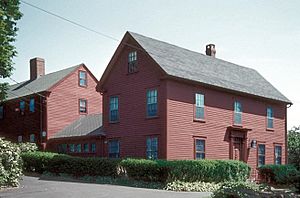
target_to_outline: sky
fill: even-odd
[[[99,79],[126,31],[131,31],[174,44],[201,53],[205,53],[205,45],[209,43],[215,43],[217,52],[216,56],[224,60],[255,69],[260,73],[280,91],[294,103],[288,110],[288,128],[300,125],[300,11],[300,1],[296,0],[282,1],[272,0],[246,0],[216,1],[188,0],[182,1],[168,0],[88,0],[23,0],[39,7],[71,20],[114,38],[118,41],[90,32],[33,8],[23,3],[20,7],[23,17],[18,23],[19,31],[15,45],[19,54],[14,58],[15,70],[12,78],[19,82],[29,79],[29,59],[36,57],[41,57],[45,59],[46,65],[46,74],[81,63],[85,63],[95,76]],[[5,81],[12,83],[9,79]]]

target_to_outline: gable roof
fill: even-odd
[[[102,114],[93,114],[89,115],[83,116],[76,120],[72,123],[60,131],[56,133],[53,137],[50,137],[50,139],[59,138],[73,137],[84,136],[89,136],[104,135],[104,133],[102,127]]]
[[[282,94],[277,89],[255,70],[250,68],[245,67],[216,58],[186,49],[161,41],[128,31],[127,34],[131,35],[137,42],[154,60],[162,69],[169,76],[175,77],[198,82],[216,87],[239,92],[287,103],[291,103],[291,101]]]
[[[84,66],[84,64],[82,64],[71,67],[58,71],[41,76],[39,78],[32,80],[23,81],[23,82],[12,85],[10,85],[8,90],[7,93],[6,101],[18,98],[40,92],[46,91],[58,83],[74,71],[81,66]]]

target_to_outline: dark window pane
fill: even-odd
[[[3,119],[4,117],[4,107],[2,106],[0,106],[0,119]]]
[[[240,113],[234,113],[234,123],[237,124],[242,124],[242,114]]]
[[[30,100],[29,108],[30,112],[34,112],[35,110],[35,100],[33,98],[31,99]]]
[[[109,148],[109,157],[112,158],[119,158],[119,141],[117,140],[111,140],[111,142],[110,140],[108,144]]]
[[[146,155],[147,159],[157,159],[158,157],[158,138],[156,137],[148,137],[146,143],[147,143],[146,148],[147,148]]]
[[[91,152],[94,153],[96,152],[96,145],[97,144],[93,143],[91,145]]]
[[[199,119],[204,119],[204,107],[196,107],[196,118]]]

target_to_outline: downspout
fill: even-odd
[[[287,105],[285,109],[285,157],[286,155],[285,160],[285,164],[288,164],[288,136],[287,132],[288,134],[287,125],[287,109],[291,107],[292,105],[292,103],[291,103],[287,104]]]

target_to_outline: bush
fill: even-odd
[[[94,158],[90,157],[90,158],[75,157],[64,155],[56,155],[50,162],[46,170],[49,172],[58,174],[59,173],[64,173],[69,174],[75,176],[82,176],[86,175],[97,176],[112,176],[114,177],[118,175],[118,168],[120,160],[112,159]]]
[[[201,181],[206,182],[213,182],[236,181],[245,181],[249,177],[250,171],[250,167],[246,164],[240,161],[226,160],[183,160],[179,161],[170,161],[170,166],[169,179],[173,181],[178,180],[189,182]]]
[[[250,173],[250,167],[246,164],[242,162],[238,161],[226,160],[182,160],[174,161],[156,160],[156,161],[140,159],[127,159],[122,161],[120,165],[125,169],[128,176],[134,179],[148,181],[158,181],[162,182],[169,181],[175,181],[177,180],[187,182],[195,182],[199,181],[206,182],[212,182],[235,181],[245,181],[248,177]]]
[[[46,172],[47,167],[52,159],[55,158],[53,157],[60,154],[45,152],[35,151],[37,152],[31,152],[21,153],[21,156],[23,160],[23,170],[30,172],[43,173],[45,170]]]
[[[160,160],[152,161],[154,160],[136,159],[126,159],[121,161],[120,166],[124,168],[126,172],[127,175],[131,178],[136,180],[151,181],[155,181],[164,182],[167,180],[168,172],[168,162],[166,161]]]
[[[269,182],[277,184],[290,184],[295,182],[295,180],[300,173],[296,168],[295,166],[291,165],[279,165],[267,164],[269,165],[265,165],[261,166],[258,168],[260,176],[263,178],[265,178],[266,182]]]
[[[233,198],[241,198],[260,197],[260,186],[254,183],[246,182],[224,182],[220,187],[220,188],[213,192],[212,198],[224,198],[228,197]]]
[[[22,162],[20,156],[20,149],[14,144],[10,142],[0,138],[0,187],[7,186],[18,186],[20,177],[22,176]]]
[[[213,192],[217,190],[220,186],[220,184],[213,183],[197,182],[186,182],[178,181],[175,181],[167,183],[164,189],[166,190],[175,191],[179,191],[196,192]]]
[[[33,152],[38,150],[38,148],[36,144],[34,143],[27,142],[25,143],[18,143],[17,145],[20,149],[21,153],[28,152]]]

